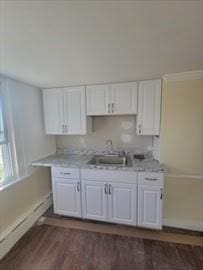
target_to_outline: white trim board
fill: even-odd
[[[203,182],[203,175],[193,174],[165,174],[165,177],[172,178],[176,178],[187,179],[191,179],[202,180]]]
[[[163,225],[166,226],[177,228],[190,230],[203,232],[203,221],[199,221],[183,219],[175,218],[164,218],[163,221]]]
[[[163,80],[166,81],[177,81],[192,80],[203,79],[203,70],[198,70],[196,71],[192,71],[177,73],[166,74],[163,76]]]
[[[39,218],[39,217],[43,215],[51,205],[52,203],[52,194],[48,194],[50,195],[47,195],[41,200],[27,213],[19,218],[7,231],[0,235],[0,260],[4,257],[20,238],[28,231]]]

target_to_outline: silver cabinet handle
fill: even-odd
[[[68,131],[68,127],[69,126],[65,125],[65,133],[69,132]]]
[[[65,173],[66,172],[61,172],[61,174],[65,175],[69,175],[72,174],[67,172]]]
[[[110,111],[111,107],[110,109],[111,104],[108,104],[108,113],[112,112]]]
[[[112,112],[113,114],[114,112],[114,106],[115,108],[114,103],[111,104]]]
[[[105,189],[104,187],[105,194],[108,194],[108,184],[105,184]]]
[[[139,134],[141,134],[141,124],[139,124],[138,128],[139,126]]]
[[[109,186],[109,194],[112,194],[112,187],[110,183]]]
[[[62,133],[65,133],[65,127],[66,126],[62,125]]]
[[[145,180],[150,181],[158,181],[158,179],[156,178],[144,178]]]
[[[77,192],[80,192],[80,182],[77,182]]]
[[[161,188],[160,191],[161,191],[160,198],[162,201],[163,197],[163,188]]]

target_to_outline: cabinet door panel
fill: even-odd
[[[87,181],[83,181],[82,186],[83,192],[82,192],[83,212],[83,217],[85,218],[98,220],[102,220],[106,221],[108,217],[107,208],[108,207],[107,202],[107,194],[105,194],[105,183],[99,182]]]
[[[86,132],[86,120],[85,99],[85,87],[77,87],[73,88],[68,88],[64,89],[64,113],[65,123],[67,126],[67,134],[85,134]]]
[[[153,186],[141,185],[139,186],[138,187],[138,225],[144,227],[159,229],[163,228],[162,227],[162,191],[161,187],[157,186]]]
[[[142,135],[159,135],[160,124],[160,120],[161,98],[161,81],[159,80],[155,80],[151,81],[143,81],[139,83],[138,94],[138,107],[137,128],[137,134]]]
[[[79,182],[78,182],[74,180],[64,181],[55,179],[54,182],[54,208],[56,213],[63,215],[79,217],[81,217],[81,202],[80,191],[78,191],[77,186]]]
[[[115,183],[111,182],[113,183],[109,183],[109,221],[111,221],[117,223],[125,224],[136,225],[137,203],[137,185],[133,184],[129,184]]]
[[[110,102],[110,86],[108,85],[93,85],[87,87],[87,115],[105,115],[109,113],[108,111]]]
[[[127,83],[113,84],[111,86],[111,101],[113,112],[113,114],[136,114],[137,112],[137,83],[135,82],[131,83]]]
[[[44,89],[43,92],[43,96],[44,114],[45,126],[46,134],[63,134],[63,131],[62,127],[63,123],[63,98],[61,89]]]

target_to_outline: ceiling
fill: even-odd
[[[57,0],[53,1],[47,0],[35,1],[31,0],[25,1],[11,1],[1,1],[0,12],[0,72],[4,74],[41,87],[48,87],[122,81],[156,78],[168,73],[180,72],[203,69],[203,1],[65,1]]]

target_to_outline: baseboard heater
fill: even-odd
[[[3,237],[0,241],[0,259],[2,259],[8,252],[24,234],[25,234],[44,213],[52,204],[53,202],[52,198],[52,194],[50,194],[44,198],[37,206],[32,209],[32,211],[27,214],[27,216],[17,223],[15,227],[11,229],[11,231],[7,233],[5,237]]]

